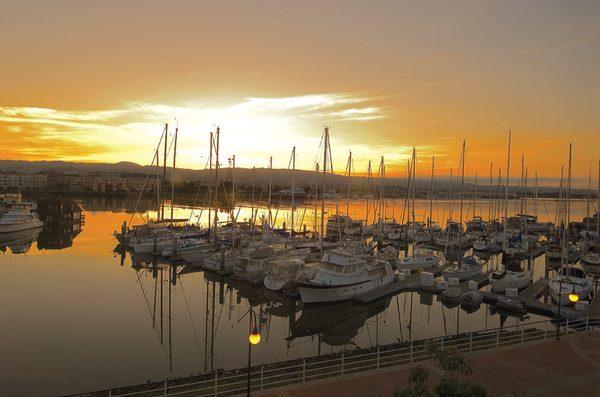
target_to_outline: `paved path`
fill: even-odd
[[[467,355],[473,371],[472,380],[485,386],[493,396],[503,396],[600,397],[600,329],[566,336],[559,341],[551,340],[538,341],[491,351],[486,351]],[[294,397],[317,396],[335,397],[340,396],[372,396],[382,397],[393,396],[394,392],[406,384],[412,366],[403,366],[390,369],[375,371],[277,389],[253,394],[258,397]],[[430,381],[434,384],[439,380],[441,372],[432,361],[426,361],[421,364],[431,369]]]

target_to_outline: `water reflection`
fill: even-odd
[[[21,231],[5,233],[0,234],[0,252],[6,253],[8,249],[13,254],[23,254],[28,252],[32,244],[37,240],[38,236],[42,230],[40,227],[35,229],[23,230]]]
[[[284,295],[199,271],[197,267],[174,265],[159,257],[133,257],[122,251],[113,252],[115,242],[112,232],[125,220],[129,221],[131,214],[126,212],[136,202],[108,199],[83,199],[85,226],[46,229],[41,233],[0,240],[0,245],[7,254],[0,256],[0,299],[11,304],[0,306],[0,318],[5,326],[0,329],[0,365],[3,369],[2,386],[6,395],[38,396],[61,395],[205,372],[220,369],[245,367],[248,335],[248,311],[252,308],[266,319],[262,342],[253,348],[253,362],[257,364],[310,356],[360,347],[367,347],[524,323],[541,319],[534,315],[522,319],[484,305],[470,313],[459,306],[446,307],[431,293],[406,292],[364,305],[352,302],[303,308],[299,302]],[[544,257],[522,265],[531,269],[534,280],[547,275]],[[574,201],[572,207],[573,219],[585,215],[585,202]],[[350,206],[351,216],[359,220],[365,204],[354,201]],[[434,217],[442,222],[447,202],[435,202]],[[547,216],[539,215],[542,221],[553,217],[555,201],[547,200]],[[176,217],[189,216],[191,209],[180,207],[176,209]],[[417,215],[426,213],[428,202],[417,202]],[[491,270],[499,266],[498,258],[492,257],[488,265]],[[303,222],[311,227],[310,207]],[[11,255],[27,246],[28,255]],[[286,210],[282,207],[279,219],[285,219]]]

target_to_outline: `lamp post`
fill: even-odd
[[[247,381],[247,388],[246,393],[247,397],[250,397],[251,393],[251,359],[252,345],[255,345],[259,343],[261,338],[260,331],[256,325],[252,327],[253,314],[252,308],[249,313],[249,321],[250,325],[249,328],[251,331],[248,337],[248,348]]]

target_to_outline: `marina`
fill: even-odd
[[[112,234],[116,226],[132,215],[111,205],[111,211],[100,210],[103,206],[89,200],[80,202],[82,208],[96,208],[92,212],[84,211],[85,224],[69,246],[47,255],[42,247],[31,247],[28,252],[0,255],[5,274],[3,291],[17,295],[26,293],[28,284],[52,296],[52,278],[59,277],[69,280],[68,296],[92,296],[107,325],[112,324],[101,333],[78,320],[73,324],[78,336],[69,332],[72,343],[81,346],[91,343],[103,345],[108,331],[109,340],[123,341],[128,347],[139,346],[135,358],[119,357],[126,364],[148,368],[141,376],[123,378],[115,370],[109,382],[95,385],[98,390],[152,380],[187,377],[192,373],[209,373],[213,371],[240,368],[245,360],[234,352],[244,345],[249,310],[256,313],[258,322],[265,321],[263,340],[255,349],[255,363],[275,363],[293,357],[310,357],[396,343],[443,337],[501,327],[526,327],[531,323],[548,319],[547,332],[551,333],[557,310],[548,293],[546,277],[552,273],[556,263],[546,261],[543,254],[531,260],[530,266],[535,282],[509,299],[523,303],[523,311],[497,307],[498,299],[507,295],[493,293],[488,285],[491,272],[503,264],[498,255],[488,256],[483,277],[457,284],[462,294],[472,289],[475,281],[483,302],[473,310],[455,302],[445,302],[438,287],[421,285],[421,276],[429,271],[434,279],[440,279],[446,265],[414,273],[400,272],[393,283],[349,301],[314,306],[303,305],[298,295],[270,290],[230,276],[221,276],[180,260],[173,261],[160,255],[138,255],[120,249]],[[561,308],[563,323],[592,325],[600,310],[595,299],[586,312],[570,307]],[[87,306],[70,299],[69,310],[46,316],[49,325],[77,312],[77,318],[86,318]],[[350,215],[357,219],[366,208],[366,201],[350,201]],[[429,200],[415,200],[416,215],[429,213]],[[197,209],[178,206],[174,208],[174,217],[186,218]],[[443,216],[447,201],[434,201],[434,218]],[[68,370],[83,376],[87,371],[64,363],[59,366],[61,374]],[[573,214],[585,214],[585,200],[572,202]],[[404,204],[403,200],[390,200],[389,207],[399,213]],[[56,302],[50,298],[38,308],[47,313]],[[88,360],[101,360],[100,350],[92,349]],[[326,201],[325,210],[335,211],[336,202]],[[263,203],[253,206],[266,214],[268,207]],[[23,395],[38,395],[37,390],[21,390]],[[25,344],[19,344],[19,356],[28,351]],[[115,355],[106,356],[106,372],[111,374],[108,363]],[[58,385],[54,394],[70,394]],[[80,390],[70,389],[72,393],[88,391],[87,382]],[[3,315],[22,323],[5,310]],[[253,210],[244,204],[241,213]],[[548,200],[546,206],[556,205],[556,201]],[[279,209],[289,214],[289,206]],[[42,312],[34,311],[31,316],[40,316]],[[106,283],[117,287],[106,289]],[[116,335],[131,335],[124,339]],[[477,204],[485,207],[485,200]]]

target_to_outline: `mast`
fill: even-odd
[[[521,192],[520,196],[520,215],[524,214],[524,154],[522,154],[521,159],[521,173],[520,188]]]
[[[589,235],[590,221],[590,211],[591,189],[591,161],[589,165],[588,180],[588,189],[587,193],[586,212],[586,241]]]
[[[177,143],[178,131],[178,127],[176,127],[174,139],[173,163],[171,182],[171,207],[170,211],[171,225],[173,224],[174,206],[175,179],[176,159]]]
[[[372,173],[371,160],[368,161],[367,174],[367,180],[368,194],[372,194]],[[366,223],[369,224],[370,206],[370,200],[367,194],[366,216]]]
[[[416,221],[415,207],[416,187],[416,149],[417,148],[413,147],[412,166],[412,196],[411,200],[412,210],[412,216],[413,228],[415,227],[414,225]]]
[[[253,167],[252,174],[252,178],[251,199],[251,225],[252,235],[254,235],[255,223],[255,218],[256,218],[254,205],[255,195],[255,181],[256,177],[255,172],[255,167]]]
[[[473,199],[473,218],[475,218],[476,214],[476,207],[477,189],[477,182],[478,174],[476,171],[474,180]]]
[[[166,123],[157,147],[155,154],[157,169],[156,167],[157,189],[157,220],[160,221],[161,219],[161,193],[162,189],[161,188],[160,165],[160,146],[162,142],[163,137],[167,138],[166,137],[167,125]],[[154,158],[152,163],[154,165]]]
[[[535,172],[534,183],[534,217],[536,218],[536,222],[537,222],[538,214],[538,176],[537,172]]]
[[[213,203],[212,198],[212,186],[213,178],[212,180],[213,175],[212,170],[213,160],[212,162],[213,156],[213,143],[214,139],[213,132],[210,132],[209,147],[209,172],[208,195],[208,227],[210,232],[212,225],[212,218],[211,220]]]
[[[296,148],[294,145],[292,152],[292,192],[291,199],[292,203],[291,214],[291,231],[290,236],[292,236],[293,238],[294,233],[294,229],[295,221],[294,217],[295,211],[295,178],[296,156]]]
[[[313,212],[313,232],[317,232],[318,208],[318,178],[320,170],[318,161],[315,164],[315,177],[314,182],[315,192],[315,196]]]
[[[506,250],[507,238],[507,230],[508,208],[508,194],[509,190],[510,168],[510,162],[511,140],[512,132],[509,130],[508,144],[507,157],[506,180],[505,187],[505,199],[504,208],[503,231],[503,249]]]
[[[165,135],[164,146],[163,167],[163,177],[162,181],[163,185],[166,181],[167,161],[167,151],[168,125],[166,122],[165,127]],[[164,209],[165,211],[164,205],[165,189],[163,189],[162,197],[161,202],[161,220],[164,220]]]
[[[462,236],[463,212],[464,190],[464,182],[465,154],[465,150],[466,144],[464,140],[462,145],[461,160],[461,197],[460,201],[459,220],[459,234],[458,245],[459,243],[458,249],[462,244]]]
[[[432,166],[431,173],[429,199],[429,216],[427,222],[427,228],[431,228],[432,224],[432,220],[433,200],[433,194],[434,180],[435,160],[435,156],[432,156]],[[431,234],[431,229],[430,232]]]
[[[271,209],[272,201],[272,155],[269,159],[269,170],[268,191],[268,216],[269,228],[272,227],[272,207]]]
[[[236,160],[236,156],[234,155],[233,154],[231,159],[232,165],[232,174],[231,178],[232,186],[232,205],[231,203],[232,211],[232,216],[231,214],[232,223],[235,227],[236,220],[237,218],[235,215],[235,178]]]
[[[567,264],[568,260],[569,240],[569,235],[568,231],[570,220],[570,207],[571,185],[572,154],[572,142],[569,145],[569,154],[567,175],[566,200],[566,211],[564,215],[565,217],[565,224],[563,228],[562,255],[561,265]]]
[[[347,166],[347,189],[346,210],[346,215],[349,216],[349,204],[350,198],[351,178],[352,157],[352,151],[349,151],[349,154]]]
[[[325,126],[324,131],[324,135],[323,168],[322,190],[321,199],[321,230],[320,234],[321,248],[321,253],[325,252],[324,251],[323,237],[325,232],[325,220],[324,216],[325,212],[325,187],[326,183],[327,161],[328,146],[329,136],[329,128]]]
[[[524,215],[527,215],[527,203],[528,195],[527,191],[528,185],[528,167],[525,168],[524,185],[523,199],[524,211]]]
[[[492,199],[493,195],[493,164],[494,163],[490,162],[490,182],[489,197],[488,216],[488,221],[492,221],[492,209],[493,201],[495,200]]]
[[[214,199],[215,211],[213,223],[214,228],[213,233],[215,239],[214,243],[217,244],[217,234],[218,212],[218,201],[219,179],[219,152],[220,132],[220,128],[217,126],[215,140],[216,145],[215,150],[215,195]]]

